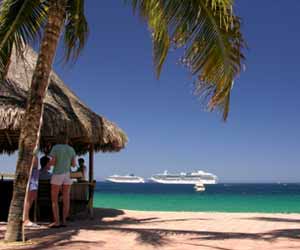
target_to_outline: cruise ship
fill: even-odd
[[[116,183],[145,183],[144,179],[141,177],[136,176],[132,174],[128,175],[123,175],[125,176],[118,175],[114,175],[110,176],[105,180]]]
[[[158,183],[167,184],[195,184],[199,183],[206,184],[216,184],[218,179],[216,175],[199,170],[198,171],[187,173],[182,172],[182,173],[177,174],[173,174],[169,173],[166,171],[163,172],[165,173],[153,175],[150,179],[150,180]]]

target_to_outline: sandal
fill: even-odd
[[[32,228],[39,228],[41,227],[37,224],[33,222],[29,221],[28,223],[24,224],[25,227]]]
[[[49,225],[48,228],[60,228],[61,226],[62,225],[58,225],[53,223]]]

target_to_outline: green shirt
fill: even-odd
[[[70,168],[71,166],[72,160],[76,155],[75,151],[71,146],[64,144],[56,144],[52,149],[50,153],[50,156],[55,158],[56,159],[53,171],[53,174],[62,174],[70,172]]]

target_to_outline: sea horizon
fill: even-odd
[[[218,184],[300,184],[300,180],[298,181],[288,181],[282,180],[284,181],[220,181],[216,183]],[[98,179],[97,177],[96,182],[111,182],[104,179],[106,178],[104,178]],[[152,181],[148,181],[148,179],[147,177],[139,176],[145,179],[145,183],[155,183]],[[178,185],[195,185],[193,184],[175,184]],[[216,185],[214,184],[205,184],[208,185]],[[166,185],[171,185],[169,184],[163,184]],[[145,184],[143,183],[138,183],[141,184]],[[121,182],[120,184],[122,184]]]

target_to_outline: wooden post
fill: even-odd
[[[89,182],[92,183],[94,179],[94,145],[92,144],[90,145],[89,154]]]
[[[89,153],[89,197],[88,208],[88,212],[91,218],[93,218],[93,203],[94,187],[95,183],[94,182],[94,145],[92,144],[90,144]]]

